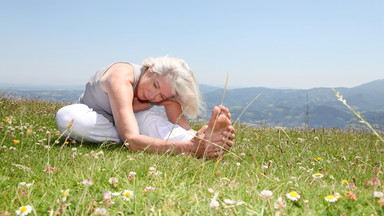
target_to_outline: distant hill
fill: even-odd
[[[327,127],[336,127],[340,128],[359,127],[356,123],[355,117],[351,111],[338,101],[331,88],[317,88],[305,90],[280,89],[258,88],[244,88],[240,89],[227,90],[223,103],[225,106],[229,107],[234,119],[237,119],[249,102],[260,93],[261,95],[244,113],[240,119],[241,122],[259,125],[276,126],[299,127],[307,125],[313,128]],[[384,129],[384,78],[352,88],[335,88],[335,90],[340,92],[354,110],[363,114],[370,123],[375,125],[379,129]],[[221,103],[223,93],[223,89],[219,89],[205,94],[205,100],[209,109],[216,105]]]
[[[223,104],[229,108],[232,115],[233,120],[237,120],[248,104],[259,94],[261,95],[243,114],[240,119],[240,122],[254,125],[294,127],[301,127],[308,126],[312,128],[327,128],[332,127],[341,128],[360,127],[357,120],[351,111],[346,108],[342,103],[338,101],[331,88],[315,88],[306,90],[292,89],[274,89],[253,87],[252,88],[227,89],[224,99]],[[363,114],[370,123],[380,130],[384,131],[384,78],[352,88],[335,88],[335,90],[340,92],[354,110]],[[60,90],[37,88],[29,89],[9,88],[0,88],[0,92],[5,92],[6,95],[13,95],[13,97],[24,97],[54,101],[75,102],[82,92],[80,88],[74,89],[61,87]],[[209,111],[216,105],[220,104],[222,100],[224,89],[206,85],[201,85],[200,89]]]

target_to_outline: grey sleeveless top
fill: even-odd
[[[111,122],[114,123],[113,115],[112,112],[108,96],[108,94],[103,91],[100,86],[100,79],[102,76],[113,64],[112,64],[104,68],[98,70],[95,75],[92,76],[87,83],[85,90],[76,103],[84,104],[98,113],[102,115],[106,118]],[[138,82],[141,76],[144,72],[146,68],[141,65],[131,64],[133,68],[134,75],[134,79],[133,90],[135,90]]]

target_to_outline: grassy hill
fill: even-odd
[[[101,144],[73,142],[62,137],[55,124],[55,112],[65,104],[36,100],[4,97],[0,97],[0,215],[14,215],[17,210],[23,211],[27,209],[22,206],[32,208],[30,215],[380,215],[384,215],[383,180],[383,154],[384,144],[371,134],[364,131],[332,129],[308,130],[261,127],[256,128],[237,125],[236,140],[232,149],[222,158],[215,160],[198,159],[188,155],[160,155],[143,152],[130,152],[118,144],[105,142]],[[202,123],[194,123],[193,128],[198,129]],[[128,190],[131,195],[129,200],[124,195]]]

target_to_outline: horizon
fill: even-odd
[[[235,2],[226,0],[220,1],[202,1],[182,2],[173,0],[162,2],[118,1],[75,1],[71,0],[63,2],[42,0],[37,2],[25,2],[21,4],[16,1],[3,2],[0,12],[2,23],[2,33],[0,43],[0,74],[3,82],[11,83],[47,85],[51,84],[84,85],[97,70],[115,62],[122,61],[139,64],[148,56],[158,57],[166,55],[184,59],[191,67],[200,83],[224,87],[227,74],[229,74],[229,86],[263,86],[267,88],[283,88],[306,89],[321,87],[336,87],[341,86],[349,88],[375,80],[384,78],[384,0],[374,0],[367,2],[351,0],[330,1],[279,0],[271,2],[243,0]]]
[[[0,82],[0,90],[8,90],[6,89],[13,90],[84,90],[85,88],[85,84],[83,85],[65,85],[43,84],[15,83],[6,83]],[[254,86],[233,86],[229,85],[228,84],[227,89],[231,89],[254,88],[263,88],[276,89],[280,89],[285,90],[283,89],[303,90],[307,90],[319,88],[353,88],[373,82],[378,81],[380,81],[384,80],[384,79],[377,79],[368,82],[359,84],[355,86],[350,87],[342,86],[333,87],[331,86],[323,86],[308,88],[300,88],[280,87],[276,87]],[[221,85],[212,85],[204,83],[199,83],[200,87],[203,86],[225,89],[225,84]]]

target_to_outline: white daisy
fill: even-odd
[[[68,189],[64,191],[62,190],[61,189],[62,194],[63,198],[62,196],[62,201],[65,202],[67,198],[67,197],[69,194],[69,189]]]
[[[287,198],[293,201],[298,201],[301,197],[299,194],[294,191],[292,191],[286,194],[286,196]]]
[[[133,199],[134,196],[133,191],[129,190],[125,190],[123,193],[123,199],[127,201],[131,201],[129,200]]]
[[[324,175],[320,173],[316,173],[311,176],[314,177],[316,179],[320,179],[324,177]]]
[[[325,198],[326,201],[331,202],[336,202],[338,199],[337,200],[336,196],[332,195],[327,195]]]
[[[26,205],[28,206],[23,206],[19,208],[20,209],[15,212],[16,214],[21,216],[28,215],[32,210],[33,209],[32,206]]]

